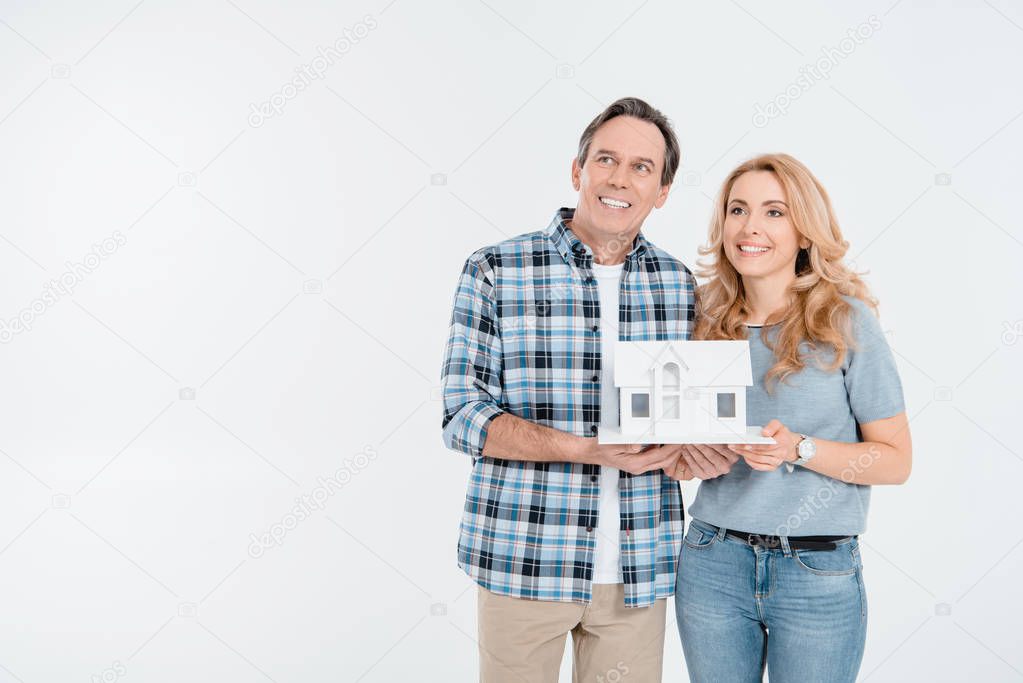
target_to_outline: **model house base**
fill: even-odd
[[[656,436],[650,433],[632,434],[625,434],[619,429],[599,428],[597,437],[600,444],[772,444],[776,443],[774,439],[760,435],[762,427],[748,427],[744,433],[731,433],[727,435],[706,433],[702,434],[695,433],[683,436]]]

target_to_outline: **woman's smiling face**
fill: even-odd
[[[744,277],[766,278],[783,273],[794,278],[796,258],[800,249],[809,247],[809,240],[799,234],[790,220],[790,212],[785,191],[775,174],[769,171],[749,171],[738,177],[731,188],[725,210],[723,245],[726,257],[738,273]]]

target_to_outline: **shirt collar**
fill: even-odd
[[[575,209],[562,207],[555,214],[546,231],[547,235],[563,258],[569,262],[574,258],[588,261],[592,259],[592,249],[583,243],[565,223],[574,217]],[[627,261],[641,256],[650,246],[641,230],[633,241],[633,247],[626,257]]]

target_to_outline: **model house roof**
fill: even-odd
[[[748,342],[744,340],[716,340],[710,341],[615,341],[614,382],[615,387],[632,386],[648,386],[652,380],[654,368],[662,366],[669,361],[679,364],[682,385],[693,387],[734,386],[752,386],[752,369]]]

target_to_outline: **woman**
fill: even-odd
[[[871,485],[904,483],[911,470],[911,441],[896,367],[873,310],[876,305],[863,281],[840,261],[847,250],[825,190],[805,166],[788,155],[761,155],[741,165],[727,179],[717,202],[707,247],[700,254],[712,258],[700,274],[710,280],[701,287],[696,339],[749,339],[755,384],[747,390],[747,423],[761,425],[775,445],[712,447],[718,453],[734,452],[729,473],[701,483],[681,553],[676,594],[677,622],[691,681],[741,683],[761,680],[766,666],[772,683],[855,680],[862,658],[868,614],[857,535],[864,531]],[[708,463],[709,450],[689,447],[674,476],[684,478]]]

